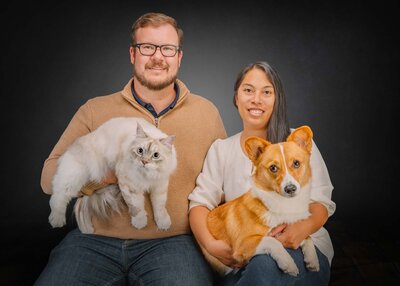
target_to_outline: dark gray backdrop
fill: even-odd
[[[131,76],[131,67],[128,55],[130,28],[134,20],[143,13],[151,11],[163,12],[176,18],[184,30],[183,63],[179,76],[193,92],[205,96],[218,106],[228,133],[232,135],[241,130],[241,120],[232,104],[233,84],[239,70],[250,62],[266,60],[277,69],[285,85],[291,126],[310,125],[314,132],[314,138],[326,162],[334,187],[333,199],[337,204],[337,211],[331,219],[371,220],[380,219],[398,221],[398,189],[394,179],[398,170],[395,145],[395,97],[399,95],[399,55],[398,34],[395,27],[398,10],[390,2],[381,1],[378,7],[359,1],[351,1],[341,4],[336,1],[296,1],[243,1],[239,4],[198,1],[113,1],[113,4],[59,2],[48,4],[7,4],[0,10],[2,29],[1,65],[2,121],[3,131],[2,198],[0,202],[2,234],[2,278],[5,282],[30,285],[46,262],[49,251],[73,225],[72,219],[68,228],[52,230],[47,222],[49,211],[48,196],[42,193],[39,184],[42,164],[77,109],[89,98],[116,92],[124,86]]]

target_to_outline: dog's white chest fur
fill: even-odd
[[[275,192],[271,191],[265,191],[261,190],[253,184],[252,191],[253,196],[261,200],[268,210],[264,215],[264,219],[269,228],[273,228],[280,224],[285,223],[289,224],[305,218],[309,217],[310,184],[303,187],[298,195],[294,197],[284,197]]]

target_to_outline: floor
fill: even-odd
[[[395,233],[400,225],[400,220],[395,220],[390,223],[373,223],[370,221],[356,221],[332,220],[327,223],[326,227],[330,234],[334,246],[335,254],[332,263],[332,272],[330,286],[383,286],[400,285],[400,239]]]
[[[335,254],[332,264],[332,270],[330,286],[383,286],[400,285],[400,238],[394,234],[400,225],[400,220],[395,220],[390,223],[375,224],[369,221],[348,221],[336,219],[329,221],[326,225],[334,244]],[[39,225],[31,224],[28,230],[16,232],[14,224],[8,226],[3,220],[2,225],[4,232],[11,235],[7,240],[1,242],[0,281],[0,285],[14,286],[32,285],[47,262],[49,252],[68,231],[68,229],[49,230],[48,224]]]

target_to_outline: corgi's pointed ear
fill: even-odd
[[[298,128],[297,128],[288,136],[287,141],[292,141],[294,142],[301,147],[305,149],[310,153],[311,152],[312,142],[313,133],[310,127],[309,127],[305,125]]]
[[[146,138],[147,136],[142,127],[139,123],[137,123],[136,136],[137,137],[142,138]]]
[[[245,150],[249,158],[253,163],[257,161],[259,157],[264,151],[267,146],[271,144],[270,142],[263,139],[259,137],[253,136],[249,137],[245,140]]]

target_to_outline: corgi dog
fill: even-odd
[[[209,213],[207,219],[207,227],[216,240],[222,240],[229,244],[233,251],[233,256],[239,263],[248,262],[254,255],[263,254],[268,254],[276,261],[279,268],[284,272],[294,276],[298,275],[299,271],[294,261],[281,243],[275,238],[267,235],[273,228],[281,224],[290,224],[310,216],[309,209],[311,177],[310,160],[313,134],[309,126],[303,126],[296,129],[290,134],[285,142],[273,144],[259,137],[248,137],[245,142],[245,150],[254,167],[251,178],[252,186],[247,192],[235,199],[219,206]],[[301,246],[306,266],[310,271],[319,271],[319,263],[315,247],[309,236],[302,242]],[[232,269],[210,255],[203,249],[206,258],[214,269],[221,274],[228,274]]]

